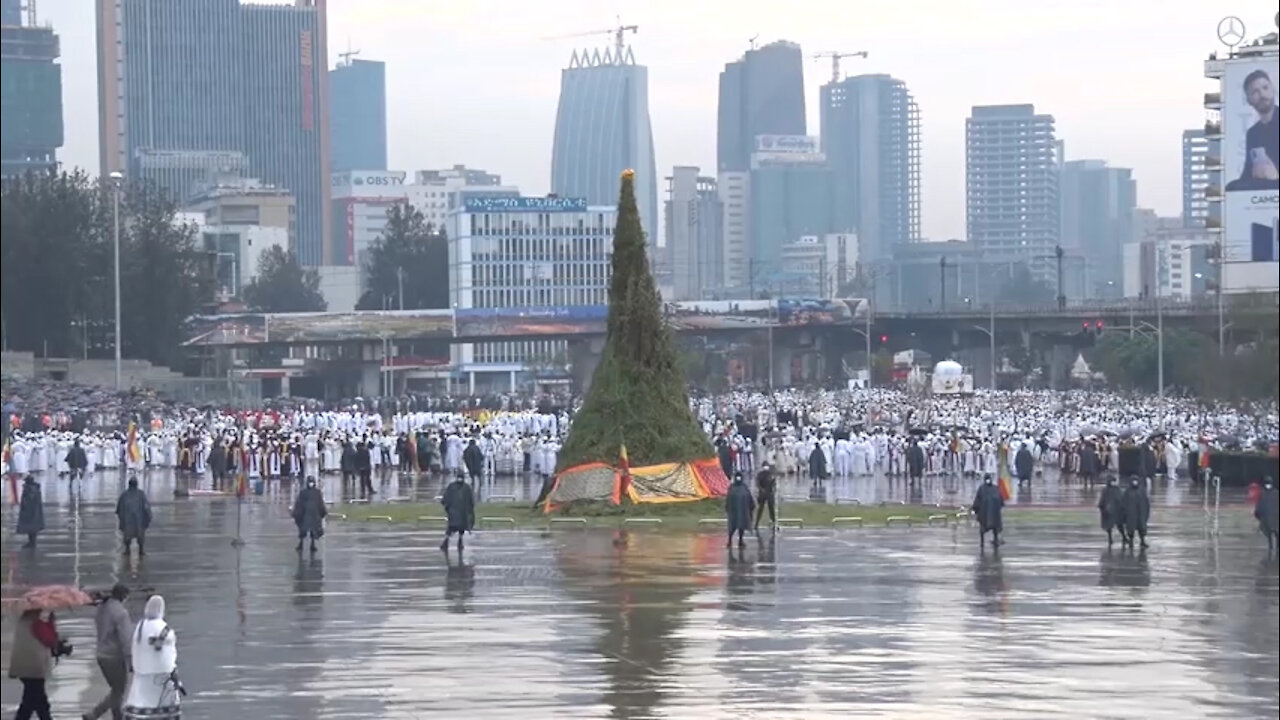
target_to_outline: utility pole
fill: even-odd
[[[1066,300],[1063,279],[1063,267],[1064,249],[1058,244],[1055,249],[1057,280],[1057,303],[1059,312],[1065,310],[1065,304]]]
[[[945,255],[940,258],[940,310],[945,313],[946,309],[946,275],[947,261]]]
[[[399,267],[397,269],[398,294],[399,302],[398,300],[399,310],[404,310],[404,295],[403,268]]]
[[[122,388],[122,344],[121,321],[121,282],[120,259],[120,198],[123,174],[118,171],[110,173],[113,196],[113,231],[114,291],[114,373],[115,388],[118,393]]]
[[[1220,358],[1225,355],[1225,333],[1223,287],[1223,259],[1222,244],[1220,240],[1215,245],[1215,252],[1217,263],[1216,294],[1218,334],[1218,346]]]

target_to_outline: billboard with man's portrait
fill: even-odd
[[[1274,263],[1280,260],[1280,249],[1277,245],[1278,210],[1280,206],[1280,112],[1277,108],[1277,85],[1280,81],[1280,63],[1274,55],[1267,57],[1236,57],[1227,62],[1223,81],[1222,104],[1222,154],[1224,190],[1223,207],[1224,232],[1223,245],[1224,260],[1228,263]]]

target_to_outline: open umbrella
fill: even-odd
[[[19,598],[5,600],[5,606],[12,605],[17,611],[24,612],[30,610],[50,611],[92,605],[94,600],[89,594],[76,587],[64,585],[38,586],[29,590]]]

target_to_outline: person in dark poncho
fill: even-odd
[[[301,552],[304,540],[310,538],[310,550],[313,554],[317,550],[316,541],[324,535],[324,518],[328,515],[322,492],[316,485],[316,478],[308,477],[306,481],[306,486],[299,492],[292,510],[292,516],[298,531],[298,541],[296,551]]]
[[[36,547],[37,534],[45,529],[45,524],[41,486],[32,475],[27,475],[24,481],[20,500],[18,520],[15,529],[17,534],[26,535],[28,540],[23,546],[24,550]]]
[[[1280,498],[1274,479],[1266,476],[1254,510],[1254,517],[1259,521],[1259,530],[1267,537],[1269,555],[1275,550],[1278,528],[1280,521]]]
[[[124,544],[124,554],[131,553],[131,543],[136,539],[140,557],[145,555],[145,535],[153,517],[147,495],[139,488],[136,477],[129,477],[127,489],[120,495],[115,512],[118,518],[118,525]]]
[[[726,495],[725,502],[728,536],[725,547],[732,547],[733,535],[737,534],[738,542],[740,546],[745,544],[743,537],[745,532],[752,528],[752,518],[755,501],[750,490],[744,482],[741,473],[734,473],[733,481]]]
[[[1109,547],[1113,545],[1113,530],[1119,525],[1122,538],[1126,535],[1122,523],[1123,516],[1122,507],[1122,492],[1118,485],[1116,476],[1108,476],[1106,484],[1100,494],[1097,506],[1099,510],[1101,527],[1107,534]]]
[[[1142,481],[1138,476],[1131,476],[1129,487],[1124,490],[1121,500],[1121,504],[1125,537],[1124,542],[1133,548],[1135,532],[1138,536],[1141,548],[1148,548],[1146,538],[1150,513],[1150,501]]]
[[[460,473],[445,489],[441,501],[445,511],[447,523],[446,535],[440,546],[440,550],[447,553],[450,538],[454,533],[458,534],[458,550],[460,554],[464,548],[463,534],[473,531],[475,523],[475,503],[473,490]]]
[[[1002,530],[1002,510],[1004,502],[991,474],[985,474],[983,483],[978,488],[972,505],[972,509],[976,516],[980,532],[980,547],[985,547],[986,532],[992,532],[992,545],[997,548],[1000,544],[999,535]]]

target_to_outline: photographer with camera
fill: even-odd
[[[41,720],[51,720],[52,716],[45,682],[51,677],[54,660],[72,654],[72,646],[58,636],[54,614],[50,613],[47,618],[42,618],[40,610],[32,609],[22,613],[15,627],[11,652],[9,676],[20,680],[23,686],[23,694],[14,720],[29,720],[33,714]]]
[[[95,720],[110,711],[113,720],[119,720],[122,716],[122,704],[128,684],[132,644],[131,636],[132,622],[124,605],[130,591],[125,585],[118,583],[112,587],[109,595],[98,605],[95,618],[97,640],[96,661],[109,688],[108,694],[89,712],[81,716],[87,720]]]

